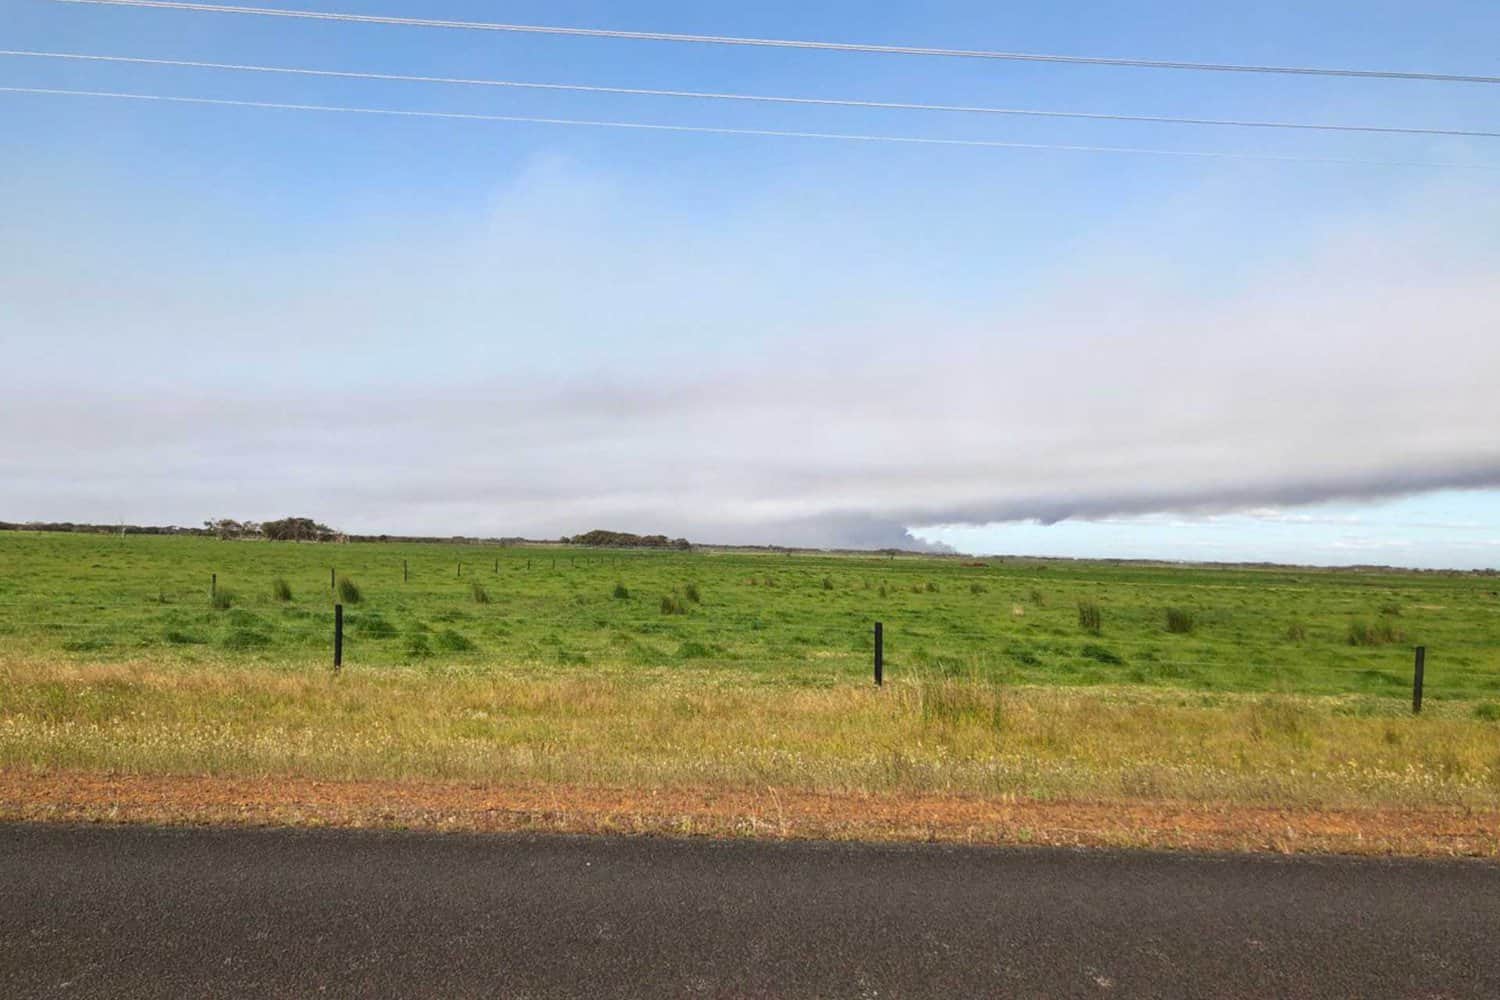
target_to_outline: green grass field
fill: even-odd
[[[345,593],[345,668],[358,671],[417,665],[436,672],[481,672],[499,665],[553,674],[583,667],[648,674],[720,672],[791,685],[830,684],[869,676],[873,621],[884,621],[888,677],[947,675],[1009,685],[1100,685],[1409,699],[1414,645],[1428,646],[1427,701],[1468,703],[1481,714],[1500,711],[1500,579],[1478,575],[1125,565],[1009,559],[973,563],[944,559],[399,544],[330,545],[219,541],[205,538],[8,533],[0,535],[0,652],[77,662],[268,663],[314,667],[331,661],[333,594],[329,570],[359,594]],[[1096,607],[1097,633],[1085,625],[1079,606]],[[218,602],[210,599],[210,575],[217,574]]]

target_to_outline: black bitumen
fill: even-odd
[[[373,833],[48,827],[0,825],[0,997],[625,997],[634,996],[963,997],[1500,997],[1500,866],[1487,863],[891,846]]]

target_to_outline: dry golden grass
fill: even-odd
[[[455,674],[407,668],[337,676],[304,667],[58,664],[14,658],[0,661],[0,766],[16,772],[464,782],[494,785],[561,785],[642,791],[783,789],[800,794],[966,796],[1029,802],[1162,802],[1329,809],[1500,808],[1500,725],[1440,709],[1413,719],[1387,700],[1269,695],[1218,695],[1138,689],[1000,688],[974,679],[917,678],[877,689],[847,682],[816,688],[779,685],[753,674],[578,670],[547,676],[504,670]]]

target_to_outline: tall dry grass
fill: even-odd
[[[1006,688],[963,674],[928,673],[877,688],[850,683],[798,688],[736,673],[592,670],[542,677],[504,670],[458,673],[419,667],[335,676],[305,668],[153,665],[68,665],[10,660],[0,663],[0,766],[153,774],[292,775],[326,779],[423,778],[502,782],[560,782],[648,789],[669,787],[784,788],[848,792],[929,792],[1050,799],[1159,799],[1293,805],[1500,806],[1500,726],[1463,708],[1411,718],[1382,701],[1266,695],[1196,695],[1129,689]]]

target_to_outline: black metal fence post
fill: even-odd
[[[211,573],[211,600],[216,598],[217,590],[217,573]]]
[[[877,686],[883,686],[883,625],[880,621],[874,624],[874,681]]]
[[[1413,687],[1412,710],[1414,714],[1419,714],[1422,708],[1425,665],[1425,646],[1417,646],[1415,650],[1415,661]]]
[[[409,577],[408,574],[408,561],[403,559],[403,583],[408,582]]]
[[[336,590],[336,569],[332,566],[330,569],[330,590]]]
[[[335,604],[334,641],[333,666],[336,673],[340,670],[342,663],[343,641],[343,604]]]

